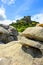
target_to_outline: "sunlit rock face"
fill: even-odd
[[[20,41],[14,41],[12,42],[11,42],[7,44],[3,44],[3,46],[1,43],[0,48],[0,65],[35,65],[33,64],[39,65],[43,65],[43,56],[41,50],[40,49],[27,45],[23,44],[22,45]]]
[[[38,27],[40,26],[36,27],[38,26],[34,27],[30,27],[28,28],[24,31],[23,31],[21,35],[29,38],[32,39],[40,41],[43,41],[43,27]]]

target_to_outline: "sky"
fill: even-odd
[[[7,25],[13,23],[11,22],[16,22],[17,19],[20,19],[25,16],[31,16],[31,20],[36,21],[42,23],[43,23],[43,0],[0,0],[0,24],[4,24]]]

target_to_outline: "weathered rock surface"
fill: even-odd
[[[11,35],[13,35],[17,36],[18,34],[16,28],[12,27],[14,26],[9,26],[9,29],[8,30]]]
[[[6,57],[5,58],[1,57],[3,58],[0,58],[0,65],[10,65],[11,61],[11,59]]]
[[[29,38],[41,41],[43,41],[43,27],[31,27],[29,28],[28,28],[24,31],[23,31],[21,35]]]
[[[0,26],[0,41],[4,43],[7,43],[18,39],[17,38],[18,33],[16,29],[12,26],[6,26],[2,25],[4,26]]]
[[[26,53],[31,55],[33,59],[32,60],[32,65],[43,65],[43,27],[41,26],[38,26],[34,27],[28,28],[18,36],[18,40],[20,40],[21,44],[23,48],[23,49]],[[26,50],[27,48],[27,52]],[[24,50],[24,48],[25,48],[25,49]],[[30,51],[29,52],[29,50],[30,50]]]
[[[1,57],[5,58],[3,57],[12,58],[10,59],[11,61],[9,65],[32,65],[32,56],[31,55],[26,53],[22,48],[22,45],[20,44],[16,44],[18,43],[14,41],[14,42],[9,43],[4,46],[2,50],[0,50],[0,57]],[[7,59],[0,61],[0,64],[2,65],[1,63],[3,62],[3,65],[4,65],[5,63],[7,65],[6,61]],[[7,63],[9,61],[8,59]],[[3,46],[3,45],[2,44],[2,46]],[[9,45],[10,45],[10,46],[9,47]],[[24,49],[25,49],[25,48],[24,47]]]
[[[0,24],[0,26],[4,28],[5,29],[9,29],[9,25]]]
[[[26,38],[22,36],[23,37],[19,36],[20,43],[23,45],[28,47],[29,46],[34,48],[35,50],[35,48],[39,49],[42,53],[43,56],[43,42],[33,40],[29,39]]]
[[[9,34],[9,32],[7,30],[0,26],[0,34]]]
[[[40,51],[37,49],[36,48],[33,48],[29,46],[28,47],[21,44],[20,44],[20,41],[14,41],[7,44],[5,45],[5,44],[2,45],[1,43],[0,48],[1,50],[0,50],[0,59],[2,59],[0,60],[0,65],[43,65],[43,57],[41,55]],[[33,51],[33,50],[35,50]],[[35,57],[35,56],[37,56]],[[34,52],[35,51],[35,52]]]
[[[31,46],[36,48],[43,49],[43,42],[35,41],[30,39],[24,38],[26,37],[21,37],[20,40],[21,44],[24,45]]]
[[[18,33],[16,29],[17,28],[12,27],[14,26],[9,26],[9,29],[8,29],[10,36],[11,36],[15,39],[13,40],[17,40],[17,37]]]

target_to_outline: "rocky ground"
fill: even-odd
[[[1,25],[0,28],[0,65],[43,65],[43,26],[39,25],[38,25],[35,27],[28,28],[24,31],[22,33],[18,33],[16,29],[14,27],[10,26]]]

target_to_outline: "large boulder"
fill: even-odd
[[[30,27],[28,28],[24,31],[23,31],[21,35],[27,37],[31,39],[42,41],[43,41],[43,27],[39,27],[35,26],[37,27]]]
[[[38,57],[38,55],[41,55],[41,52],[37,49],[30,46],[28,46],[28,47],[21,44],[20,41],[14,41],[7,44],[6,45],[3,44],[3,45],[1,43],[0,48],[1,50],[0,50],[0,59],[1,59],[0,61],[0,65],[43,65],[43,57],[41,56]],[[36,55],[36,58],[34,57]],[[33,50],[35,50],[33,51]],[[35,51],[35,52],[34,52]],[[1,58],[2,58],[2,59]],[[2,63],[2,64],[1,64]]]
[[[20,37],[19,39],[21,44],[25,46],[28,46],[39,49],[42,53],[43,56],[43,42],[31,40],[32,39],[28,39],[24,37]]]
[[[7,43],[18,39],[17,38],[18,33],[16,29],[12,26],[2,26],[1,24],[0,29],[0,41],[4,43]]]

